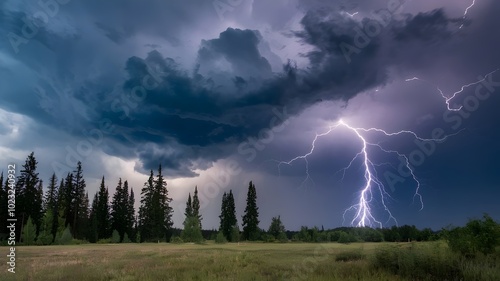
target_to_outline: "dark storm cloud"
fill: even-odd
[[[440,10],[397,21],[386,33],[392,37],[382,36],[373,39],[351,63],[346,62],[340,43],[355,44],[357,32],[369,19],[359,23],[347,17],[335,16],[333,11],[311,11],[302,20],[303,30],[295,34],[306,43],[315,47],[315,50],[307,54],[311,63],[309,70],[298,70],[291,64],[285,65],[284,71],[262,81],[258,89],[236,94],[225,95],[218,91],[217,85],[212,83],[211,78],[203,76],[196,71],[191,75],[180,68],[172,58],[163,58],[159,52],[152,51],[145,60],[135,57],[128,60],[126,68],[130,78],[124,85],[124,90],[129,91],[140,85],[149,74],[148,69],[155,68],[160,78],[159,86],[147,93],[147,97],[138,109],[131,112],[131,117],[134,121],[129,124],[116,120],[115,123],[134,127],[135,135],[132,140],[138,145],[148,142],[169,144],[165,138],[169,138],[179,145],[207,147],[196,151],[186,148],[176,152],[174,158],[178,161],[199,157],[205,154],[207,149],[213,149],[213,145],[243,140],[245,136],[253,136],[268,123],[272,115],[272,107],[285,107],[288,114],[297,114],[318,100],[342,100],[347,101],[358,93],[385,83],[387,70],[395,61],[381,56],[386,54],[380,48],[388,46],[395,47],[402,38],[410,38],[415,41],[422,41],[442,37],[442,32],[422,38],[421,34],[433,30],[440,30],[444,32],[449,21]],[[239,76],[251,77],[256,74],[265,74],[270,72],[270,67],[266,59],[261,56],[257,48],[261,39],[258,32],[230,28],[220,34],[219,38],[202,42],[198,55],[200,68],[208,63],[213,71],[217,71],[214,61],[223,58],[230,64],[235,74],[232,79],[241,91],[249,81]],[[155,151],[150,149],[139,154],[144,164],[153,163],[169,158],[159,149]],[[180,168],[172,163],[171,168],[176,169]],[[215,154],[213,160],[223,156]]]
[[[268,77],[271,75],[271,67],[266,58],[262,57],[258,49],[258,45],[262,39],[261,35],[258,31],[244,30],[240,30],[229,28],[226,31],[220,34],[220,38],[210,40],[202,41],[201,47],[198,53],[199,64],[203,65],[210,64],[222,57],[228,61],[237,75],[257,76]]]
[[[413,48],[402,48],[408,45],[418,46],[430,40],[437,41],[449,40],[453,34],[448,30],[455,20],[449,18],[440,10],[395,19],[357,53],[352,54],[352,61],[346,61],[345,52],[340,46],[344,43],[355,47],[360,31],[371,21],[367,18],[358,22],[344,15],[337,8],[325,10],[313,9],[306,13],[301,22],[303,29],[293,34],[305,44],[315,49],[305,55],[311,63],[307,69],[297,69],[292,61],[285,65],[280,73],[272,73],[269,62],[259,51],[258,45],[264,41],[259,31],[230,28],[220,33],[218,38],[203,40],[197,54],[198,66],[191,72],[173,59],[154,50],[144,58],[131,57],[123,64],[128,78],[124,83],[110,84],[107,76],[91,81],[82,81],[68,94],[53,85],[41,85],[45,92],[17,109],[13,106],[9,108],[46,123],[59,124],[63,127],[80,123],[82,127],[93,127],[101,118],[109,118],[117,128],[104,150],[110,154],[127,158],[139,157],[144,169],[154,168],[158,162],[164,161],[175,176],[192,176],[197,161],[203,163],[216,160],[235,152],[217,148],[221,145],[237,144],[249,136],[257,136],[261,129],[266,128],[274,115],[273,108],[292,116],[319,101],[326,100],[348,101],[359,93],[387,83],[387,69],[399,63],[398,59],[419,55]],[[180,14],[196,19],[196,1],[190,5],[155,3],[148,5],[134,1],[120,2],[120,12],[110,13],[116,3],[89,1],[68,9],[82,8],[93,15],[92,26],[114,43],[121,44],[136,34],[154,34],[162,36],[174,45],[178,43],[179,27],[171,23],[180,21]],[[70,70],[74,62],[65,60],[63,54],[79,46],[70,40],[80,39],[81,35],[68,34],[63,36],[42,31],[33,43],[41,43],[58,55],[52,65],[61,80],[70,80],[73,74]],[[32,88],[8,95],[4,101],[13,105],[32,96]],[[13,28],[19,28],[23,14],[4,12],[3,21]],[[135,88],[142,85],[148,76],[147,91],[134,93],[142,97],[130,100]],[[33,61],[39,61],[26,52],[19,59],[33,67]],[[81,49],[82,59],[78,64],[87,73],[92,73],[92,68],[84,69],[87,52]],[[54,112],[54,108],[64,108],[64,112]],[[102,72],[116,73],[116,69]]]

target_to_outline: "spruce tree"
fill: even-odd
[[[136,242],[148,241],[152,241],[153,237],[153,228],[154,224],[153,209],[154,185],[154,174],[152,169],[150,175],[148,179],[145,183],[141,191],[141,204],[139,209],[138,228],[139,226],[140,237],[141,241]]]
[[[32,245],[35,243],[36,235],[36,226],[33,222],[30,215],[27,221],[23,228],[22,235],[22,237],[21,238],[24,245]]]
[[[194,196],[193,197],[192,204],[193,216],[194,216],[198,219],[200,227],[201,230],[202,228],[202,223],[201,225],[202,217],[200,213],[200,204],[198,194],[197,186],[195,186]]]
[[[124,207],[123,202],[124,198],[123,197],[123,192],[122,179],[120,178],[111,202],[111,228],[113,231],[117,231],[120,236],[124,235],[123,234],[123,228],[125,227],[124,214],[123,210],[126,205]]]
[[[139,211],[139,227],[142,241],[164,241],[169,239],[173,223],[172,218],[173,210],[170,204],[171,200],[168,196],[167,184],[162,174],[162,169],[160,164],[156,180],[154,177],[153,171],[151,171],[149,179],[145,184],[141,192],[141,205]]]
[[[235,227],[238,228],[238,226],[236,214],[234,197],[231,189],[230,191],[227,198],[227,214],[226,221],[227,225],[226,226],[228,238],[228,241],[235,242],[233,238],[234,238],[232,234]]]
[[[134,208],[135,202],[135,197],[134,192],[132,188],[130,188],[130,193],[128,198],[127,207],[127,227],[126,234],[127,232],[129,238],[133,241],[135,241],[135,231],[134,227],[135,223],[135,206]]]
[[[27,222],[28,217],[31,217],[32,221],[35,226],[35,234],[36,234],[41,225],[43,214],[43,191],[37,171],[37,166],[38,162],[36,160],[33,151],[27,158],[18,178],[16,189],[16,211],[17,219],[20,224],[15,224],[21,226],[22,229]],[[22,230],[18,228],[17,233],[17,237],[20,237]]]
[[[48,209],[45,213],[43,218],[42,223],[36,243],[36,244],[41,245],[50,245],[54,240],[54,235],[52,232],[53,221],[54,217],[51,209]]]
[[[94,243],[98,242],[98,226],[97,219],[98,199],[98,191],[97,191],[94,196],[89,214],[89,227],[86,235],[89,242]]]
[[[64,211],[63,218],[65,221],[65,227],[70,226],[71,228],[74,224],[74,218],[73,213],[74,215],[73,203],[76,199],[74,197],[74,191],[73,178],[74,178],[72,173],[68,173],[68,174],[65,179],[65,184],[64,193],[65,191],[63,202],[64,200],[64,205],[63,209]]]
[[[168,195],[167,184],[162,174],[162,168],[160,163],[157,177],[154,183],[154,193],[153,208],[156,220],[155,222],[155,226],[153,230],[153,236],[158,240],[169,240],[171,230],[173,223],[172,219],[173,211],[172,207],[169,205],[172,200]]]
[[[224,193],[223,196],[221,209],[220,222],[220,230],[228,241],[233,241],[232,237],[233,229],[234,227],[238,227],[235,209],[235,203],[233,194],[231,189],[228,194]]]
[[[185,215],[186,219],[192,217],[193,215],[193,207],[190,193],[189,193],[187,202],[186,203],[186,207],[184,215]]]
[[[88,196],[85,200],[85,191],[86,185],[85,180],[83,177],[82,164],[80,161],[77,163],[77,167],[74,172],[73,183],[73,192],[72,197],[73,201],[72,208],[73,212],[73,216],[72,233],[74,238],[79,239],[84,239],[83,232],[88,219],[87,214],[88,208]]]
[[[111,235],[110,218],[109,195],[108,190],[105,186],[105,179],[103,175],[100,187],[98,192],[96,208],[96,216],[98,236],[98,240],[103,239],[109,238]]]
[[[221,212],[220,217],[219,215],[220,221],[219,232],[223,234],[227,241],[227,237],[225,231],[226,222],[227,204],[227,196],[226,192],[224,192],[222,198],[221,208]]]
[[[202,242],[203,238],[198,217],[194,212],[194,208],[190,193],[189,192],[187,203],[186,201],[185,219],[183,224],[184,228],[181,234],[181,237],[184,242]]]
[[[45,212],[51,212],[52,216],[52,224],[50,227],[50,232],[54,238],[57,232],[58,222],[57,217],[58,219],[58,214],[59,190],[57,184],[57,178],[54,172],[50,179],[47,193],[45,194],[44,203],[44,208]]]
[[[256,201],[257,196],[255,186],[250,180],[247,196],[246,206],[245,210],[245,214],[242,219],[243,219],[243,233],[244,239],[249,240],[257,240],[260,232],[258,226],[259,222],[258,217],[259,216],[258,209]]]

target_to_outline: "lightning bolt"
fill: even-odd
[[[463,19],[465,20],[467,14],[469,9],[473,7],[475,4],[475,0],[473,0],[470,6],[468,6],[464,12]],[[458,28],[461,29],[464,25],[465,24],[460,24],[462,25]]]
[[[387,191],[383,182],[379,177],[377,173],[377,167],[384,165],[388,165],[392,166],[391,163],[375,163],[371,158],[370,153],[374,148],[385,153],[399,157],[415,183],[415,192],[413,197],[414,203],[417,198],[420,204],[420,211],[424,208],[423,196],[420,193],[421,184],[416,175],[410,163],[409,159],[405,154],[398,151],[385,148],[378,143],[369,140],[367,134],[370,133],[376,133],[386,138],[394,137],[404,135],[409,135],[420,141],[444,142],[445,140],[462,132],[464,129],[460,130],[456,133],[439,138],[425,138],[421,137],[416,133],[410,130],[402,130],[395,132],[388,132],[382,129],[374,127],[368,128],[354,127],[346,123],[344,120],[340,119],[337,123],[330,125],[326,131],[322,133],[317,133],[312,141],[310,150],[306,153],[295,157],[288,161],[276,161],[278,164],[278,170],[281,175],[281,165],[291,165],[295,162],[301,160],[305,162],[306,177],[302,183],[303,186],[308,180],[312,180],[309,171],[309,164],[308,157],[314,153],[318,139],[328,135],[340,127],[347,129],[361,142],[360,149],[351,160],[346,167],[337,172],[343,171],[342,180],[344,179],[346,171],[350,169],[359,158],[362,163],[364,183],[362,187],[356,204],[349,207],[344,211],[343,215],[344,223],[348,214],[353,212],[354,214],[350,222],[350,226],[361,227],[382,227],[383,223],[375,217],[375,212],[372,207],[377,199],[382,206],[387,216],[386,224],[391,221],[398,223],[386,203],[387,199],[391,197]],[[467,88],[485,81],[487,77],[500,70],[496,69],[477,81],[464,85],[450,96],[446,96],[440,88],[432,83],[436,88],[445,102],[449,111],[459,111],[463,107],[453,108],[450,104],[455,97],[461,93]],[[413,77],[405,80],[407,82],[418,80],[428,82],[417,77]]]
[[[459,111],[463,108],[461,106],[457,108],[453,108],[450,104],[453,99],[467,88],[471,86],[476,85],[486,80],[487,77],[493,74],[499,70],[500,70],[500,69],[497,69],[487,74],[481,79],[477,81],[461,86],[460,90],[457,91],[448,97],[443,92],[438,86],[430,82],[423,79],[421,79],[417,77],[410,78],[405,80],[407,82],[419,80],[430,84],[434,86],[437,90],[442,98],[444,99],[446,104],[449,111]]]
[[[351,17],[353,17],[359,13],[360,12],[355,12],[351,14],[347,12],[344,12]]]
[[[290,165],[299,160],[304,160],[306,165],[306,178],[302,184],[311,179],[309,172],[309,166],[308,157],[314,153],[318,139],[328,135],[340,127],[342,127],[352,132],[355,137],[360,141],[361,147],[346,167],[340,170],[343,172],[342,181],[344,178],[345,172],[352,167],[357,159],[361,159],[363,171],[364,183],[361,189],[357,203],[346,209],[343,214],[344,223],[348,212],[355,212],[350,224],[352,226],[363,227],[367,226],[374,227],[382,227],[383,223],[376,218],[372,209],[372,205],[374,200],[378,199],[387,214],[388,218],[386,223],[392,220],[397,224],[399,224],[386,204],[386,199],[390,197],[383,182],[379,179],[376,168],[381,165],[389,164],[391,163],[384,163],[376,164],[370,157],[370,149],[377,149],[388,154],[394,154],[404,160],[404,164],[410,173],[416,185],[414,196],[414,200],[418,197],[420,204],[420,211],[424,206],[423,200],[421,194],[419,193],[421,185],[411,166],[407,156],[395,150],[384,149],[380,144],[369,141],[365,135],[367,133],[373,132],[381,134],[386,137],[392,137],[408,134],[421,141],[432,141],[441,142],[454,135],[449,135],[439,139],[430,139],[419,137],[415,132],[407,130],[403,130],[391,133],[379,128],[360,128],[351,126],[341,119],[337,123],[330,125],[326,131],[322,133],[316,134],[311,144],[311,148],[306,154],[295,157],[288,161],[278,161],[278,168],[281,172],[281,165]]]

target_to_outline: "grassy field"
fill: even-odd
[[[347,245],[335,243],[320,244],[294,243],[279,244],[267,243],[214,244],[209,242],[203,245],[187,244],[91,244],[68,246],[20,246],[16,248],[16,274],[7,272],[7,264],[2,262],[4,268],[0,274],[0,280],[209,280],[347,280],[417,280],[412,278],[405,278],[398,274],[375,266],[373,260],[378,249],[388,247],[387,243],[355,243]],[[412,243],[390,243],[391,247],[403,248],[414,247]],[[422,243],[429,249],[443,247],[435,243]],[[7,247],[0,247],[1,254],[7,259],[3,253],[7,253]],[[500,271],[491,271],[492,275]],[[498,265],[493,269],[498,270]],[[429,280],[434,280],[431,276]]]

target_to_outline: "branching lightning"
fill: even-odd
[[[408,79],[404,80],[407,82],[418,80],[421,81],[428,83],[434,86],[445,101],[448,110],[451,111],[459,111],[463,108],[461,106],[457,108],[453,108],[450,103],[451,103],[454,98],[461,93],[467,88],[471,86],[476,85],[484,81],[488,76],[493,74],[499,70],[500,70],[500,69],[497,69],[487,74],[481,79],[475,82],[474,82],[461,86],[460,90],[457,91],[448,97],[443,92],[438,86],[426,80],[415,77]]]
[[[311,144],[311,148],[306,154],[298,156],[288,161],[284,161],[278,162],[278,170],[283,165],[292,165],[295,161],[304,160],[306,165],[306,178],[303,183],[310,179],[308,157],[314,153],[318,139],[331,133],[340,127],[342,127],[352,132],[355,137],[360,141],[361,147],[346,167],[341,170],[343,173],[342,180],[347,170],[351,168],[356,160],[360,159],[362,163],[364,182],[357,203],[351,206],[345,210],[343,216],[345,221],[346,215],[350,212],[354,212],[354,216],[349,225],[360,227],[368,226],[373,227],[382,227],[382,222],[377,220],[371,207],[373,200],[378,199],[383,207],[388,217],[387,223],[392,220],[397,224],[397,221],[386,204],[386,199],[390,197],[383,182],[379,179],[376,167],[390,163],[375,163],[370,157],[370,149],[376,149],[389,154],[394,154],[404,160],[404,164],[410,173],[412,178],[415,182],[416,186],[414,198],[418,198],[422,210],[424,206],[422,197],[420,193],[420,183],[414,172],[406,155],[395,150],[389,150],[384,148],[379,144],[369,141],[364,134],[371,132],[379,133],[386,137],[390,137],[408,134],[421,141],[433,141],[442,142],[452,135],[448,135],[440,139],[428,139],[420,137],[413,131],[405,130],[391,133],[379,128],[359,128],[348,125],[344,120],[340,120],[322,133],[316,134]]]
[[[475,0],[473,0],[470,6],[468,6],[465,10],[463,16],[464,21],[465,19],[469,9],[473,7],[475,4]],[[458,28],[461,29],[464,25],[465,24],[460,24],[462,25]]]
[[[388,132],[379,128],[367,128],[353,127],[341,119],[336,123],[329,126],[325,132],[316,134],[311,144],[311,148],[306,154],[298,156],[288,161],[278,161],[278,170],[280,171],[282,165],[290,165],[299,160],[304,160],[306,176],[302,184],[312,179],[309,173],[309,166],[308,157],[314,153],[318,139],[328,135],[340,127],[342,127],[352,132],[355,137],[359,139],[361,148],[354,156],[346,167],[340,170],[343,173],[342,180],[344,179],[346,171],[352,167],[356,160],[360,159],[362,163],[364,183],[361,189],[357,203],[346,209],[343,214],[344,222],[348,213],[353,212],[354,215],[350,222],[350,226],[363,227],[367,226],[374,227],[382,227],[383,223],[377,219],[372,208],[374,200],[378,200],[384,209],[388,217],[387,222],[393,220],[397,225],[397,221],[388,207],[386,201],[390,196],[383,182],[379,177],[377,173],[377,167],[384,165],[392,165],[389,163],[375,163],[370,156],[370,151],[376,149],[388,154],[393,154],[402,159],[404,165],[415,183],[414,201],[418,199],[421,211],[424,206],[423,198],[420,192],[421,184],[416,175],[411,165],[408,156],[396,150],[391,150],[383,147],[378,143],[369,140],[367,134],[370,133],[377,133],[387,138],[405,135],[409,135],[418,140],[424,142],[428,141],[441,142],[452,136],[459,134],[462,130],[439,139],[427,138],[420,137],[418,134],[410,130],[402,130],[395,132]],[[477,81],[464,85],[450,96],[446,96],[438,86],[434,85],[447,105],[447,110],[452,111],[460,111],[462,107],[455,108],[451,106],[452,100],[469,87],[481,83],[490,75],[500,70],[496,69]],[[404,80],[407,82],[418,80],[428,82],[417,77]]]

